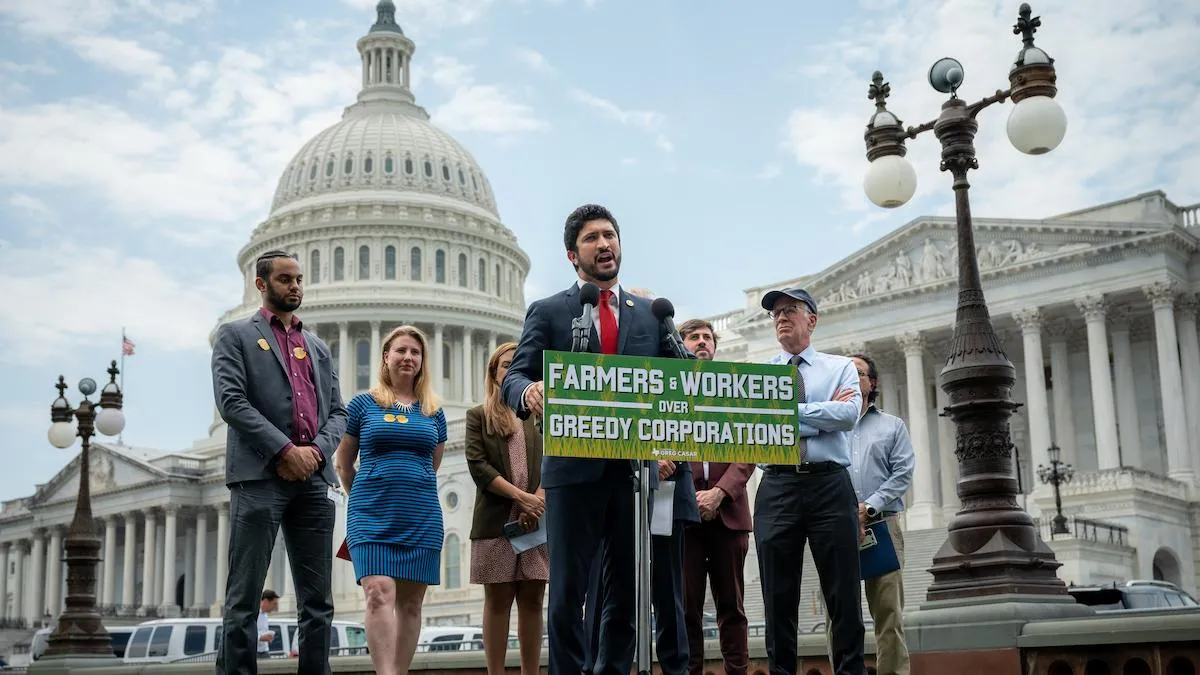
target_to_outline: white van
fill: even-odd
[[[220,646],[222,618],[173,618],[147,621],[137,626],[125,649],[124,663],[161,663],[187,659],[191,661],[213,659]],[[331,638],[331,652],[335,655],[366,653],[366,628],[360,623],[334,620]],[[267,627],[275,634],[269,646],[269,653],[276,658],[294,657],[297,653],[296,634],[298,628],[296,619],[271,619]]]
[[[110,637],[115,657],[123,657],[126,646],[133,632],[135,626],[104,626]],[[54,628],[42,628],[35,632],[30,647],[30,660],[35,661],[41,658],[48,647],[48,639]]]
[[[417,651],[422,652],[483,650],[483,640],[482,629],[478,627],[462,626],[430,626],[422,629],[418,640]]]

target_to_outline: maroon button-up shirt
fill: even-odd
[[[293,419],[291,442],[282,449],[285,453],[292,445],[307,445],[312,443],[319,431],[318,414],[318,404],[312,360],[303,333],[303,323],[293,314],[290,327],[285,328],[279,317],[264,307],[259,310],[268,321],[276,341],[280,348],[292,391]],[[317,448],[318,452],[324,461],[324,454]]]

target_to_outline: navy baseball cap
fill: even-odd
[[[771,311],[774,307],[775,303],[782,297],[789,297],[802,302],[806,305],[813,314],[817,314],[817,304],[810,294],[805,289],[798,287],[786,288],[788,289],[770,291],[764,295],[761,303],[764,310]]]

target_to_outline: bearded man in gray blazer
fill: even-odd
[[[346,417],[329,348],[293,314],[301,303],[303,278],[298,260],[286,253],[272,250],[257,258],[255,283],[263,299],[262,307],[250,317],[220,325],[213,345],[212,368],[216,405],[227,426],[226,483],[230,490],[229,573],[224,604],[222,638],[215,671],[219,674],[257,674],[255,619],[276,537],[281,527],[291,566],[298,610],[299,673],[328,674],[333,610],[331,585],[332,539],[339,493],[331,459],[345,428]]]

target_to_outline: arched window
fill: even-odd
[[[478,290],[482,292],[486,292],[486,263],[484,259],[480,258],[477,262]]]
[[[430,161],[426,160],[424,163],[424,172],[426,177],[431,178],[433,177],[433,169],[432,165]]]
[[[306,274],[308,282],[311,284],[319,283],[320,273],[320,250],[313,250],[310,254],[310,264]]]
[[[388,280],[392,280],[396,279],[396,248],[390,245],[385,248],[384,274],[384,278]]]
[[[501,290],[502,287],[501,282],[501,267],[498,263],[495,266],[494,284],[494,288],[496,296],[499,297],[502,295]]]
[[[467,255],[460,253],[458,257],[458,283],[460,287],[468,287],[468,266]]]
[[[406,158],[404,162],[404,170],[406,174],[411,175],[414,173],[414,166],[413,162],[411,158]]]
[[[343,248],[339,246],[334,249],[334,262],[333,281],[340,281],[344,280],[344,266],[345,262],[344,257],[344,252]]]
[[[364,280],[369,279],[370,273],[370,251],[368,246],[364,245],[359,247],[358,258],[358,280]]]
[[[446,283],[446,256],[444,250],[440,249],[436,251],[435,258],[435,281],[438,283]]]
[[[461,585],[461,577],[460,550],[459,537],[455,534],[449,534],[446,539],[444,550],[445,554],[445,589],[449,590],[458,589]]]
[[[372,173],[373,169],[373,157],[369,155],[364,159],[364,173],[368,174]]]
[[[410,279],[413,281],[422,281],[422,258],[421,249],[415,246],[411,248],[410,259]]]
[[[371,383],[370,361],[371,359],[370,344],[368,340],[358,340],[355,345],[356,358],[355,371],[356,379],[355,383],[356,387],[356,392],[370,389]]]

